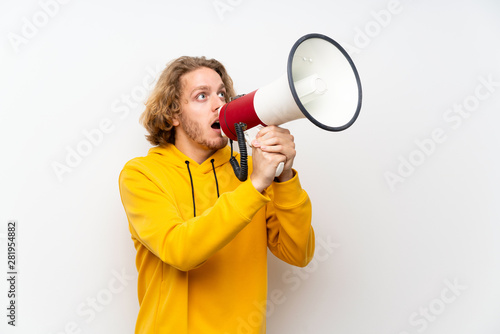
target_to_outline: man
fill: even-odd
[[[311,224],[311,204],[292,167],[295,153],[293,138],[287,130],[274,126],[264,127],[257,136],[249,163],[250,178],[244,182],[237,180],[229,163],[231,152],[218,126],[218,110],[234,93],[232,81],[222,64],[212,59],[189,57],[180,57],[169,64],[162,74],[146,104],[141,120],[150,134],[146,137],[155,147],[150,149],[147,156],[133,159],[126,164],[119,177],[120,192],[137,255],[139,311],[135,333],[210,334],[265,333],[265,314],[267,295],[267,248],[280,259],[296,266],[306,266],[314,255],[314,234]],[[275,169],[281,161],[285,163],[284,172],[275,180]]]

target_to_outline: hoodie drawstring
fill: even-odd
[[[216,184],[217,194],[218,199],[219,197],[219,189],[218,182],[215,170],[214,161],[214,159],[211,159],[212,166],[215,180]]]
[[[191,185],[192,194],[193,208],[193,212],[195,218],[196,216],[196,209],[195,202],[194,187],[193,180],[189,165],[189,161],[187,160],[184,162],[186,163],[190,179]],[[219,187],[214,164],[214,159],[211,159],[211,162],[214,176],[216,184],[217,196],[219,199]]]
[[[194,194],[194,188],[192,176],[189,166],[189,161],[186,160],[185,162],[187,166],[188,172],[190,177],[192,193],[193,209],[194,213],[194,217],[196,217],[195,197]]]

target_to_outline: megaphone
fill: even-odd
[[[297,40],[289,53],[286,73],[276,80],[269,84],[248,94],[234,98],[219,109],[219,121],[222,134],[230,139],[232,149],[232,140],[238,140],[240,151],[241,168],[235,159],[231,163],[235,171],[236,176],[242,181],[246,180],[247,176],[245,135],[244,131],[269,125],[280,125],[284,123],[302,118],[306,118],[320,128],[329,131],[341,131],[350,127],[358,117],[361,108],[362,98],[362,89],[358,72],[351,58],[339,43],[327,36],[317,33],[305,35]],[[279,167],[275,175],[282,174]]]

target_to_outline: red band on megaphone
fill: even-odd
[[[266,126],[259,118],[256,114],[253,101],[254,101],[254,96],[257,90],[236,99],[235,99],[221,107],[219,114],[219,120],[222,131],[227,137],[233,140],[237,140],[236,132],[233,124],[241,122],[246,124],[248,129],[249,129],[260,124]]]

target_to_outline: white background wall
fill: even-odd
[[[204,55],[222,60],[234,79],[238,93],[247,93],[272,81],[285,71],[286,58],[294,41],[310,31],[326,34],[344,45],[353,58],[361,76],[364,92],[363,108],[357,122],[344,133],[322,132],[304,119],[286,124],[296,137],[298,152],[295,165],[313,202],[317,249],[315,261],[300,271],[271,258],[269,266],[269,291],[281,296],[269,305],[268,333],[413,334],[417,333],[500,334],[500,209],[499,144],[500,78],[500,4],[494,0],[431,1],[427,0],[327,1],[248,1],[242,0],[134,1],[4,0],[0,6],[0,141],[2,158],[0,166],[0,268],[0,333],[133,333],[137,310],[135,255],[117,186],[118,173],[128,159],[146,154],[149,147],[138,119],[156,74],[170,60],[181,55]],[[18,220],[18,304],[16,328],[7,325],[7,220]],[[80,160],[70,154],[74,150],[86,153]],[[93,133],[94,143],[90,145],[85,133]],[[53,166],[66,166],[58,176]]]

